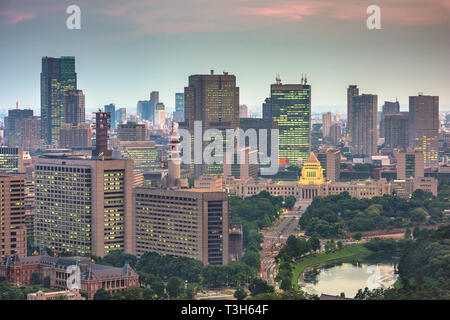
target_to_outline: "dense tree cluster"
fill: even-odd
[[[280,288],[286,292],[292,289],[292,262],[298,259],[307,253],[313,251],[313,252],[320,249],[320,240],[314,236],[307,240],[303,238],[298,238],[291,235],[287,240],[286,245],[282,248],[278,254],[275,259],[279,264],[279,268],[276,280],[280,282]]]
[[[370,199],[361,199],[351,198],[347,192],[336,195],[315,198],[301,218],[299,222],[300,227],[304,229],[307,235],[311,235],[315,234],[321,237],[328,238],[340,238],[345,236],[345,231],[355,232],[397,228],[411,227],[425,223],[428,224],[434,224],[443,221],[442,210],[450,208],[450,203],[448,200],[450,192],[450,184],[443,182],[439,188],[439,193],[436,198],[430,193],[421,190],[417,190],[413,193],[412,198],[408,200],[387,195]]]
[[[401,256],[398,267],[400,286],[384,290],[380,289],[359,291],[355,298],[364,300],[379,299],[386,299],[393,300],[398,299],[417,300],[450,299],[450,267],[449,263],[450,255],[450,225],[441,226],[438,230],[420,229],[416,228],[413,234],[415,240],[405,240],[397,242],[395,249],[392,240],[378,240],[369,244],[372,248],[381,251],[388,250],[400,250]]]

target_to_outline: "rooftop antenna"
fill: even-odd
[[[19,110],[19,103],[20,102],[16,101],[16,110]]]
[[[304,84],[306,85],[307,83],[307,75],[305,74]]]
[[[279,73],[277,73],[276,76],[276,84],[279,85],[281,84],[281,78]]]
[[[304,82],[304,76],[302,72],[301,76],[302,74],[301,79],[300,85],[301,83],[303,86]]]

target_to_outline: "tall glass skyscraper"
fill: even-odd
[[[280,163],[288,163],[296,166],[301,158],[303,163],[308,159],[311,148],[310,140],[311,124],[311,86],[306,84],[306,81],[302,81],[302,84],[283,84],[277,79],[277,83],[271,85],[271,96],[270,100],[271,108],[271,113],[273,121],[277,123],[279,131],[279,155]]]
[[[46,143],[51,144],[59,138],[59,130],[64,120],[64,94],[71,89],[77,89],[77,75],[75,71],[75,57],[63,57],[59,58],[43,57],[42,60],[41,85],[41,137]]]
[[[184,93],[175,93],[175,111],[182,111],[184,114]]]

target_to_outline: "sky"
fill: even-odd
[[[135,113],[137,100],[148,100],[151,91],[159,91],[161,100],[169,111],[174,110],[175,92],[182,92],[191,74],[208,74],[212,68],[217,74],[225,71],[235,75],[240,89],[240,104],[248,104],[250,111],[261,111],[261,104],[270,93],[270,86],[279,72],[283,83],[299,83],[302,73],[307,74],[308,82],[312,87],[312,112],[346,112],[346,87],[351,84],[358,84],[361,93],[377,94],[380,109],[384,101],[399,101],[401,110],[408,111],[408,97],[420,93],[440,96],[440,110],[450,110],[450,0],[308,0],[67,0],[0,0],[0,113],[13,108],[18,100],[20,108],[40,109],[40,77],[42,57],[76,56],[77,87],[85,92],[87,111],[94,111],[110,102]],[[69,16],[65,11],[69,5],[78,5],[81,11],[81,30],[69,30],[65,24]],[[369,30],[366,24],[368,18],[367,7],[374,4],[380,7],[381,29]]]

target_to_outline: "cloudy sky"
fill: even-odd
[[[399,100],[403,111],[408,109],[408,96],[420,93],[440,96],[441,110],[450,109],[450,0],[308,0],[67,0],[0,0],[0,112],[14,107],[17,100],[22,108],[40,109],[40,85],[41,57],[75,55],[79,88],[85,92],[87,108],[92,111],[110,102],[135,112],[137,100],[149,99],[150,90],[160,91],[160,98],[169,110],[174,109],[174,92],[182,92],[190,74],[209,73],[210,68],[218,72],[226,71],[236,75],[240,93],[240,103],[249,105],[251,110],[259,110],[278,72],[284,83],[298,83],[305,72],[312,87],[313,112],[332,111],[345,111],[346,99],[346,87],[350,84],[358,84],[362,93],[378,94],[380,107],[385,100]],[[381,10],[381,30],[369,30],[366,25],[368,5],[377,4]],[[66,7],[75,4],[81,8],[81,30],[68,30]]]

